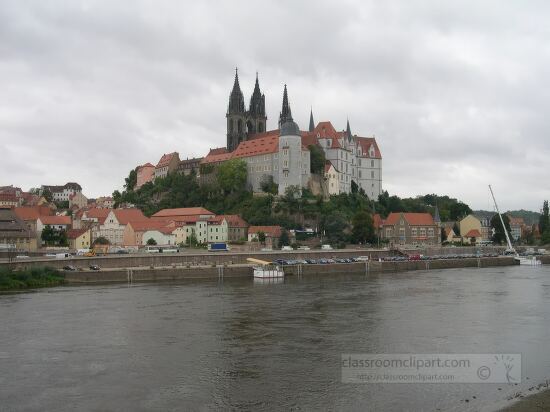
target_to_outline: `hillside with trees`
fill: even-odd
[[[277,186],[271,181],[267,181],[262,184],[264,193],[254,194],[248,190],[246,185],[247,171],[246,163],[239,159],[234,159],[222,164],[213,171],[215,178],[201,184],[195,175],[170,174],[166,177],[145,184],[135,191],[135,172],[131,171],[125,180],[124,191],[114,191],[113,196],[116,205],[131,204],[139,208],[148,216],[162,209],[184,207],[202,206],[217,214],[240,214],[250,225],[279,225],[286,229],[301,229],[309,227],[324,235],[329,243],[340,244],[349,242],[360,243],[374,242],[373,213],[379,213],[384,219],[390,212],[427,212],[433,215],[437,204],[442,221],[459,219],[471,212],[470,207],[457,199],[431,194],[410,198],[402,198],[385,192],[376,200],[368,198],[364,192],[352,183],[352,193],[329,196],[328,200],[320,196],[315,196],[307,190],[302,190],[302,196],[297,196],[299,188],[290,186],[284,196],[275,196]],[[320,155],[315,164],[315,168],[321,168],[325,160]]]

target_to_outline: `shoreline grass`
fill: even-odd
[[[65,283],[65,278],[63,274],[54,268],[48,267],[37,267],[21,270],[14,270],[10,268],[0,267],[0,291],[5,291],[20,290],[36,288],[52,287],[61,285]]]

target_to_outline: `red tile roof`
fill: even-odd
[[[71,225],[71,217],[69,216],[40,216],[39,218],[43,225]]]
[[[6,201],[18,203],[18,199],[15,193],[0,193],[0,201]]]
[[[409,225],[415,226],[422,225],[428,226],[429,225],[434,225],[433,217],[428,213],[406,213],[398,212],[396,213],[390,213],[387,219],[385,220],[384,225],[395,225],[399,220],[402,214]]]
[[[170,224],[170,222],[163,220],[157,220],[147,219],[149,220],[129,222],[128,225],[130,225],[134,232],[145,232],[149,230],[157,230],[163,233],[170,233],[174,230],[175,226]]]
[[[176,152],[171,152],[173,153],[165,154],[163,155],[156,166],[157,168],[164,167],[169,165],[174,156],[178,155],[178,153]]]
[[[250,226],[248,230],[248,234],[253,234],[261,232],[273,238],[277,238],[281,236],[282,230],[281,226]]]
[[[269,154],[278,152],[279,148],[279,136],[271,135],[267,135],[264,137],[258,137],[251,140],[241,142],[232,154],[232,157],[235,158],[253,156],[265,154]]]
[[[362,152],[363,156],[371,157],[374,158],[381,159],[381,154],[376,141],[375,138],[371,137],[367,138],[368,137],[357,137],[355,138],[357,142],[361,147]],[[370,147],[373,146],[374,152],[374,156],[370,156]]]
[[[237,215],[222,215],[226,220],[228,222],[228,226],[231,227],[246,227],[250,226],[248,224],[241,216]]]
[[[68,230],[67,231],[67,238],[70,239],[76,239],[81,236],[85,233],[89,231],[89,229],[70,229]]]
[[[14,210],[16,214],[20,219],[25,220],[35,220],[39,218],[37,217],[51,215],[52,213],[50,208],[46,206],[24,206],[22,207],[16,207]]]
[[[148,162],[149,163],[143,164],[145,165],[138,166],[138,169],[144,168],[148,167],[146,168],[152,168],[156,167],[152,164]]]
[[[226,148],[217,148],[215,149],[211,149],[207,156],[204,157],[200,162],[201,164],[216,163],[223,162],[230,159],[232,155],[232,153],[228,152]]]
[[[104,208],[90,208],[90,209],[84,212],[85,213],[87,218],[90,219],[97,219],[100,224],[103,224],[108,215],[112,209]],[[83,213],[82,218],[84,215]]]
[[[481,236],[480,232],[476,229],[471,229],[465,236],[468,238],[473,238],[471,237],[477,238],[481,237]]]
[[[175,216],[179,216],[210,215],[214,216],[214,214],[208,210],[202,207],[189,207],[187,208],[164,209],[154,214],[152,217],[161,217],[170,218]]]
[[[130,208],[126,209],[112,209],[120,225],[125,225],[132,221],[143,221],[147,219],[140,209],[134,208]]]

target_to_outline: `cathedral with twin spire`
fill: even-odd
[[[284,88],[282,103],[277,129],[267,130],[267,120],[265,104],[265,95],[261,92],[257,73],[253,92],[247,110],[243,93],[240,87],[238,72],[236,68],[233,86],[230,95],[226,113],[227,129],[227,148],[213,149],[200,163],[215,165],[233,158],[241,158],[247,165],[247,183],[250,189],[258,193],[271,182],[277,185],[279,194],[284,194],[290,186],[313,189],[315,180],[322,191],[330,195],[351,192],[354,185],[372,199],[377,199],[382,192],[382,156],[375,137],[362,137],[352,134],[349,119],[344,130],[337,131],[329,120],[315,124],[312,111],[310,112],[309,127],[307,131],[300,130],[298,124],[293,120],[286,84]],[[311,146],[315,146],[323,151],[326,159],[324,170],[314,170],[315,175],[321,178],[313,178],[311,167]]]

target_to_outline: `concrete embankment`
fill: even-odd
[[[82,271],[66,272],[66,280],[70,283],[126,282],[165,281],[173,281],[189,279],[215,279],[240,277],[251,278],[253,274],[251,265],[239,265],[193,266],[156,267],[127,269],[114,269],[98,271]],[[365,263],[361,262],[345,264],[328,264],[294,265],[284,267],[286,275],[314,275],[343,274],[368,274],[407,271],[473,267],[481,268],[499,266],[509,266],[517,264],[512,257],[499,257],[495,258],[447,259],[443,260],[425,261],[381,262],[376,261]]]

